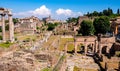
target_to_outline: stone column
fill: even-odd
[[[65,49],[64,50],[66,54],[67,52],[67,44],[64,44]]]
[[[102,47],[99,42],[99,55],[103,54],[102,53]]]
[[[115,30],[115,35],[119,34],[118,33],[118,25],[116,25]]]
[[[92,44],[92,51],[94,54],[95,45],[96,44]]]
[[[77,42],[75,42],[75,51],[74,49],[76,55],[77,53]]]
[[[109,53],[109,46],[107,46],[106,51],[106,53]]]
[[[97,53],[98,49],[98,43],[96,39],[95,41],[95,53]]]
[[[1,17],[2,23],[2,36],[3,42],[6,42],[6,38],[4,37],[6,37],[5,32],[5,14],[1,14],[2,18]]]
[[[87,47],[85,43],[85,56],[87,53]]]
[[[14,42],[14,25],[12,19],[12,14],[8,14],[9,22],[9,38],[11,42]]]
[[[84,45],[85,52],[85,56],[87,53],[87,44],[86,43],[87,39],[84,40],[84,43],[85,47]]]

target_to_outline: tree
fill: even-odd
[[[84,35],[82,36],[87,36],[95,34],[94,33],[94,27],[92,21],[87,20],[83,20],[81,23],[81,27],[78,32],[78,33]]]
[[[120,13],[119,8],[117,11],[118,16]]]
[[[103,10],[103,14],[106,16],[108,16],[108,12],[105,8],[105,10]]]
[[[104,16],[102,17],[96,18],[93,23],[93,24],[95,28],[95,34],[100,34],[98,33],[102,34],[106,34],[106,32],[110,31],[110,25],[109,18]]]
[[[47,30],[50,31],[54,30],[55,28],[58,24],[56,23],[48,23],[48,25],[46,26],[48,26]]]
[[[96,11],[94,11],[93,14],[93,16],[98,16],[98,12]]]
[[[113,13],[112,9],[108,8],[108,16],[114,15],[113,14]]]
[[[7,30],[8,32],[9,28],[9,24],[6,24],[5,26],[5,30]]]
[[[67,19],[67,21],[66,19],[67,23],[77,23],[78,22],[78,18],[73,18],[75,17],[71,18],[71,17]]]
[[[0,34],[0,40],[2,40],[2,36]]]
[[[98,16],[99,14],[99,16],[103,16],[103,12],[99,12]]]
[[[0,26],[0,32],[2,32],[2,26]]]
[[[112,9],[109,8],[104,10],[103,11],[104,16],[109,16],[113,15],[113,13]]]
[[[18,23],[18,18],[13,18],[13,22],[14,24]]]

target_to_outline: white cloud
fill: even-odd
[[[30,12],[34,14],[37,15],[50,15],[51,14],[51,10],[49,9],[44,5],[40,6],[42,7],[36,9],[33,11]]]
[[[80,12],[75,12],[71,11],[73,10],[60,8],[56,10],[56,14],[60,16],[60,15],[70,17],[74,17],[80,16],[84,15]]]
[[[70,16],[72,14],[72,10],[68,9],[64,9],[60,8],[57,10],[56,11],[57,15],[63,15]]]
[[[53,17],[51,18],[58,19],[67,19],[69,17],[76,17],[84,15],[80,12],[75,12],[69,9],[58,8],[54,13],[54,10],[52,14],[51,11],[51,10],[44,5],[40,6],[40,7],[33,10],[31,10],[23,12],[13,13],[13,16],[16,17],[23,18],[24,17],[33,16],[31,15],[36,16],[40,18],[42,18],[50,15]]]
[[[22,12],[16,13],[14,13],[14,15],[19,16],[25,16],[34,15],[47,16],[51,14],[51,10],[44,5],[41,6],[41,7],[31,11]]]

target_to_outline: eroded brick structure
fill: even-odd
[[[106,48],[105,51],[107,53],[109,53],[111,48],[113,44],[114,42],[115,44],[115,37],[100,37],[100,41],[96,36],[76,36],[78,37],[74,37],[74,42],[69,42],[68,40],[68,42],[65,46],[65,52],[67,52],[67,47],[69,43],[74,43],[74,51],[76,55],[77,53],[78,44],[79,45],[83,44],[82,45],[84,46],[84,50],[85,56],[88,52],[89,47],[91,47],[92,51],[92,53],[99,53],[101,55],[104,48]]]

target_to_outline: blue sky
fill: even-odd
[[[38,16],[40,18],[45,17],[49,15],[51,15],[53,18],[58,19],[66,19],[68,17],[74,17],[85,14],[85,13],[95,11],[95,10],[98,11],[102,11],[103,9],[107,9],[108,7],[112,8],[115,13],[118,8],[120,9],[120,0],[0,0],[0,7],[3,7],[12,9],[12,11],[14,15],[14,17],[25,17],[33,15]]]

